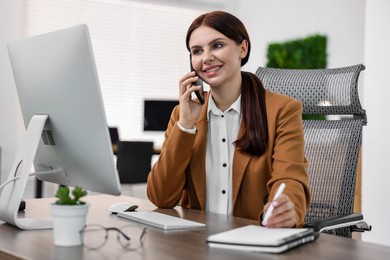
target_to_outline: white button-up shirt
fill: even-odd
[[[241,96],[225,111],[221,111],[216,105],[210,94],[209,99],[207,116],[208,124],[206,159],[206,210],[209,211],[221,214],[232,215],[233,206],[232,203],[232,166],[235,147],[234,143],[237,139],[240,126],[240,116]]]

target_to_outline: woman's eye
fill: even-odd
[[[214,46],[214,48],[218,49],[219,48],[223,47],[223,44],[219,43],[215,43]]]
[[[196,49],[192,51],[192,55],[197,55],[201,54],[201,50],[197,49]]]

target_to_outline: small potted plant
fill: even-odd
[[[82,188],[77,186],[71,191],[69,187],[65,186],[60,186],[55,195],[58,198],[55,203],[51,203],[51,208],[53,220],[54,238],[54,244],[57,246],[78,246],[82,244],[82,240],[79,232],[84,228],[86,221],[86,216],[90,205],[79,199],[87,195],[87,192]]]

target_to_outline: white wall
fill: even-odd
[[[390,138],[389,140],[390,126],[389,118],[390,106],[389,102],[390,94],[390,82],[389,78],[390,70],[390,30],[388,29],[390,25],[390,1],[386,0],[366,0],[366,14],[365,61],[366,68],[365,75],[365,85],[363,103],[367,111],[368,119],[368,125],[364,128],[363,137],[363,146],[362,205],[363,214],[373,227],[373,230],[364,234],[363,240],[383,244],[390,246],[390,240],[389,236],[390,232],[389,220],[390,212],[390,169],[389,156]]]
[[[268,44],[272,42],[289,40],[294,39],[312,34],[320,33],[328,36],[327,50],[328,56],[328,67],[338,67],[361,63],[363,62],[364,26],[364,0],[260,0],[240,0],[230,11],[236,15],[244,22],[250,35],[252,43],[252,52],[250,60],[244,69],[254,72],[258,66],[266,64],[266,49]]]

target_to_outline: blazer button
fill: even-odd
[[[222,194],[225,194],[227,192],[224,190],[222,190]]]

